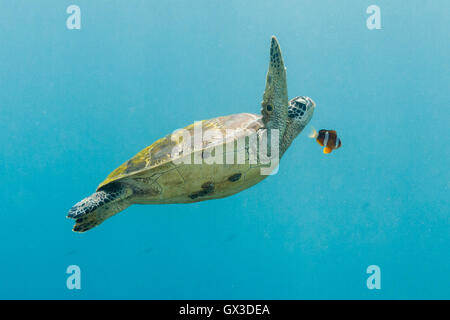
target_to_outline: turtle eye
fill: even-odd
[[[273,108],[269,103],[266,107],[266,110],[270,112],[274,109]]]

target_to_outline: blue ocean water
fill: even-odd
[[[0,0],[0,209],[0,299],[425,299],[450,299],[449,137],[450,68],[449,1],[200,1],[41,1],[37,2]],[[85,234],[71,232],[73,223],[65,218],[69,207],[90,194],[111,171],[153,141],[196,120],[243,112],[259,113],[268,62],[270,36],[278,37],[287,69],[289,96],[308,95],[318,103],[311,124],[316,128],[336,129],[344,145],[328,156],[304,131],[285,154],[278,173],[249,189],[229,198],[186,205],[133,206]],[[72,264],[81,268],[81,290],[68,290],[66,268]],[[366,7],[374,4],[380,7],[382,29],[368,30]],[[81,30],[66,28],[68,5],[79,5],[81,12]],[[376,264],[381,270],[381,289],[368,290],[366,268]]]

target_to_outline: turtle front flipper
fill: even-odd
[[[281,53],[280,47],[276,38],[272,36],[271,42],[269,67],[266,80],[266,85],[263,97],[261,113],[263,117],[262,120],[266,129],[279,129],[279,137],[283,137],[286,126],[288,114],[288,99],[286,75],[286,71]]]
[[[73,206],[69,211],[67,217],[75,220],[76,223],[72,231],[79,232],[84,232],[100,224],[108,218],[125,209],[132,204],[129,199],[132,194],[132,189],[121,183],[112,183],[105,186],[90,196],[82,200]]]

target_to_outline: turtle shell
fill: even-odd
[[[173,161],[181,156],[174,155],[173,151],[175,147],[179,146],[183,143],[183,136],[178,133],[183,131],[176,131],[158,140],[138,153],[132,158],[124,163],[108,175],[106,179],[98,186],[97,190],[113,182],[132,177],[136,175],[142,176],[143,174],[148,175],[153,171],[157,172],[169,164],[173,165]],[[261,119],[261,115],[257,115],[248,113],[242,113],[227,116],[223,116],[207,120],[198,121],[200,122],[203,134],[210,129],[215,129],[220,131],[222,135],[211,135],[203,136],[201,149],[209,148],[235,140],[247,134],[246,129],[257,130],[263,127]],[[184,128],[189,134],[192,140],[192,146],[194,139],[194,123]],[[231,129],[234,134],[230,135],[227,129]]]

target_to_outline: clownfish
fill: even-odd
[[[316,139],[316,141],[320,144],[318,145],[324,146],[323,153],[328,154],[332,152],[332,151],[341,147],[342,143],[335,130],[327,130],[323,129],[318,132],[313,128],[313,130],[308,137]]]

